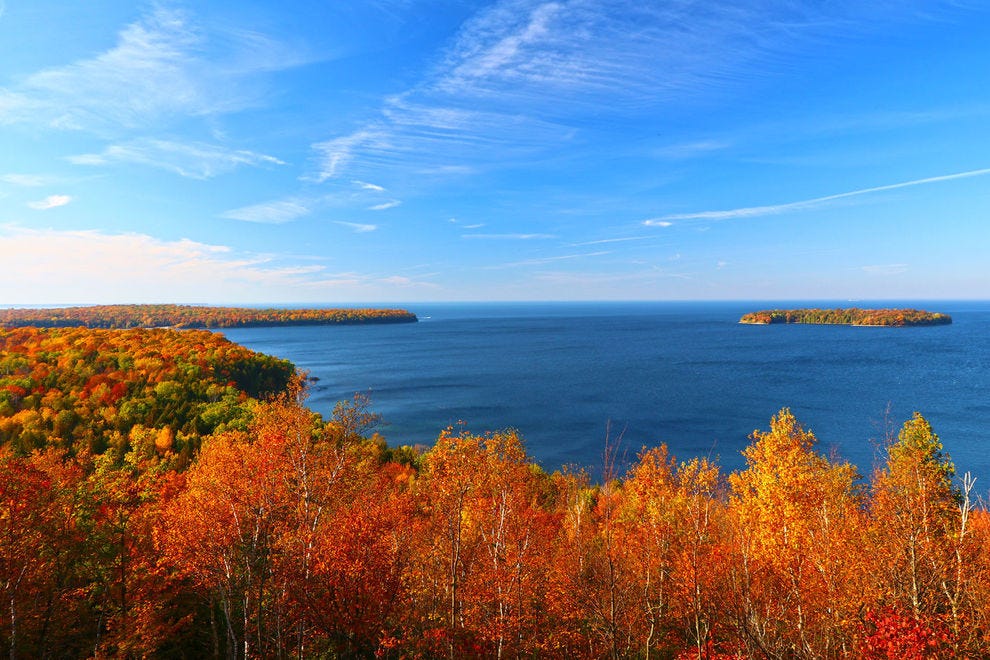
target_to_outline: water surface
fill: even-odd
[[[308,405],[326,415],[337,401],[365,391],[388,424],[380,430],[391,444],[430,444],[442,428],[463,421],[475,432],[513,427],[521,432],[532,456],[550,470],[569,463],[598,469],[607,437],[620,441],[630,460],[641,447],[667,443],[677,458],[712,455],[727,469],[738,469],[751,431],[767,428],[770,417],[786,405],[818,436],[821,450],[852,461],[866,474],[875,466],[881,442],[917,409],[933,423],[960,471],[969,470],[979,478],[978,491],[987,493],[990,469],[985,433],[990,407],[990,302],[915,303],[911,305],[952,314],[953,325],[917,328],[876,328],[800,325],[741,325],[740,314],[769,306],[765,303],[664,303],[428,304],[405,306],[420,316],[420,323],[399,325],[283,327],[224,330],[228,338],[256,350],[286,358],[316,377]]]

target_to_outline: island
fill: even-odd
[[[233,328],[284,325],[325,325],[411,323],[418,320],[415,314],[402,309],[352,308],[313,308],[297,309],[225,307],[169,304],[125,304],[121,305],[101,305],[55,308],[28,308],[0,309],[0,327],[79,327],[113,329],[140,328]]]
[[[766,310],[747,313],[741,317],[740,324],[770,324],[787,323],[898,327],[905,327],[943,325],[953,323],[950,315],[914,309],[874,309],[844,308],[822,309],[806,308],[785,310]]]

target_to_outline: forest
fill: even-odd
[[[753,324],[799,323],[808,324],[832,324],[862,326],[882,326],[899,327],[940,325],[951,324],[952,320],[950,315],[913,309],[879,309],[839,308],[837,309],[812,309],[766,310],[748,313],[741,317],[740,323]]]
[[[402,323],[418,321],[415,314],[401,309],[347,308],[310,308],[300,309],[217,307],[167,304],[133,305],[123,304],[57,308],[30,308],[0,309],[0,326],[15,327],[31,326],[43,327],[136,328],[229,328],[278,325],[316,325]]]
[[[11,658],[78,657],[249,658],[509,658],[532,657],[722,659],[735,658],[945,658],[990,656],[990,515],[976,503],[973,481],[958,474],[931,425],[917,413],[887,440],[885,461],[870,475],[817,450],[815,435],[784,408],[750,438],[743,469],[726,474],[709,458],[676,459],[663,446],[644,448],[628,470],[619,470],[607,451],[600,481],[579,470],[548,472],[532,461],[518,432],[474,433],[461,426],[441,431],[432,449],[386,445],[368,399],[358,396],[321,415],[306,408],[304,381],[287,362],[257,354],[203,330],[0,329],[0,645]]]

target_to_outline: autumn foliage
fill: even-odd
[[[935,313],[914,309],[878,309],[838,308],[836,309],[812,309],[766,310],[748,313],[741,317],[740,322],[746,324],[775,324],[784,323],[852,325],[857,326],[885,326],[900,327],[911,326],[944,325],[953,323],[950,315],[942,313]]]
[[[40,327],[81,327],[115,329],[138,328],[227,328],[282,325],[330,325],[416,322],[417,317],[409,311],[399,309],[355,308],[305,308],[301,309],[217,307],[193,305],[148,304],[144,305],[100,305],[59,308],[28,308],[0,309],[0,326],[15,327],[31,326]]]
[[[597,484],[580,472],[547,473],[532,462],[514,431],[478,435],[459,428],[444,430],[428,452],[389,446],[374,432],[377,419],[362,396],[340,404],[324,418],[305,407],[298,378],[262,402],[237,389],[245,414],[213,427],[184,461],[183,426],[136,424],[125,432],[113,425],[112,401],[82,411],[71,433],[57,435],[43,408],[23,404],[50,375],[31,374],[49,361],[78,403],[95,360],[56,361],[89,336],[96,355],[135,355],[134,370],[160,340],[157,359],[187,355],[185,341],[209,344],[208,336],[168,331],[110,339],[93,330],[16,331],[5,334],[5,378],[29,378],[0,420],[37,409],[40,427],[8,426],[0,456],[0,643],[10,657],[370,657],[403,658],[526,657],[727,659],[732,658],[892,658],[987,657],[990,647],[990,515],[972,502],[972,481],[960,480],[928,421],[916,414],[889,443],[886,462],[864,480],[851,465],[818,452],[814,435],[785,408],[751,438],[744,469],[725,476],[709,459],[676,460],[663,446],[644,450],[625,474],[609,473]],[[211,404],[190,387],[174,389],[168,400],[175,410]],[[129,384],[124,400],[156,386],[151,372],[110,380]],[[46,341],[62,342],[57,349],[33,349]]]

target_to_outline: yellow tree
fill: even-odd
[[[738,625],[751,654],[800,657],[832,656],[850,647],[853,631],[851,624],[860,593],[856,575],[844,569],[860,565],[856,555],[863,544],[856,542],[861,503],[855,486],[856,472],[849,463],[833,463],[813,449],[817,439],[802,427],[787,408],[773,418],[769,432],[754,431],[751,445],[743,452],[748,468],[730,475],[731,494],[729,509],[739,540],[739,553],[736,559],[737,591],[739,599]]]
[[[621,545],[627,550],[623,556],[638,594],[638,606],[634,610],[632,634],[643,658],[651,658],[654,654],[691,648],[699,657],[715,644],[711,634],[717,617],[712,605],[716,595],[724,590],[719,580],[724,571],[721,558],[723,506],[717,466],[702,458],[679,464],[669,456],[665,445],[642,453],[624,483],[625,496],[618,529]]]
[[[971,531],[972,503],[970,496],[972,481],[967,478],[961,491],[952,484],[955,469],[928,421],[918,412],[902,426],[897,441],[889,446],[886,467],[875,473],[872,486],[871,531],[876,547],[876,573],[882,604],[908,614],[925,624],[944,621],[950,626],[956,651],[960,651],[963,633],[967,631],[966,618],[976,580],[978,544]]]
[[[478,436],[448,431],[442,433],[433,449],[427,454],[418,487],[426,521],[414,572],[414,593],[421,616],[422,636],[438,640],[430,651],[454,657],[484,653],[500,658],[538,651],[546,636],[542,608],[548,581],[550,544],[556,533],[556,518],[543,504],[551,485],[547,476],[531,464],[516,433],[507,432]]]
[[[705,458],[696,458],[679,464],[676,475],[677,493],[675,502],[678,545],[673,576],[673,584],[682,639],[698,658],[717,648],[716,627],[720,620],[719,596],[728,590],[727,575],[724,488],[720,479],[718,466]]]
[[[287,519],[290,502],[285,489],[285,462],[281,446],[267,438],[253,442],[244,433],[226,433],[211,438],[204,444],[197,461],[188,471],[186,488],[165,508],[156,540],[170,566],[188,578],[210,604],[212,618],[215,603],[220,605],[222,633],[214,626],[215,653],[223,645],[232,657],[250,657],[273,652],[269,623],[278,621],[276,607],[278,594],[273,583],[274,553],[283,522]]]
[[[673,592],[673,576],[678,549],[677,520],[681,513],[678,509],[678,489],[674,472],[674,460],[669,457],[666,445],[642,453],[624,483],[625,495],[616,530],[620,546],[627,550],[622,557],[636,586],[638,605],[633,608],[632,629],[633,645],[642,649],[642,655],[649,659],[655,647],[665,645],[667,634],[671,627],[671,610],[675,605],[676,596]]]

